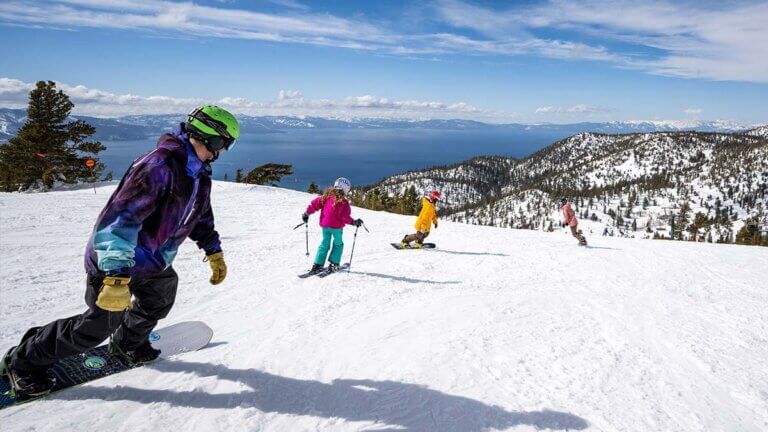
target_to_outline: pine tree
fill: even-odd
[[[236,171],[236,175],[235,182],[237,183],[241,183],[243,178],[242,173],[242,169],[237,169]]]
[[[412,215],[418,214],[417,213],[420,202],[419,196],[416,190],[415,186],[411,185],[404,193],[402,199],[404,203],[403,210],[403,214]]]
[[[307,193],[320,195],[322,192],[321,188],[313,181],[312,181],[309,186],[307,192]]]
[[[768,246],[768,238],[763,238],[760,231],[760,216],[756,215],[746,220],[744,226],[737,232],[736,236],[735,243],[746,245],[759,245]]]
[[[228,173],[225,173],[224,176],[223,180],[226,182],[227,180],[228,182]]]
[[[30,93],[26,121],[15,136],[5,145],[0,146],[0,188],[6,191],[25,189],[40,183],[47,188],[52,187],[56,181],[75,183],[79,181],[92,181],[100,176],[105,166],[94,156],[106,148],[98,141],[87,141],[95,132],[95,128],[82,120],[67,121],[74,106],[67,95],[61,90],[57,90],[54,82],[39,81]],[[85,165],[88,159],[92,159],[97,163],[91,168]]]
[[[689,204],[686,200],[682,205],[677,217],[676,225],[675,230],[675,238],[682,241],[683,237],[682,235],[686,228],[689,222],[689,218],[688,213],[692,210]]]
[[[242,180],[243,183],[260,185],[269,184],[275,187],[282,177],[293,174],[292,167],[291,165],[272,163],[268,163],[257,167],[250,171]]]

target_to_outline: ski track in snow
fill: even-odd
[[[570,235],[491,228],[443,222],[429,239],[439,245],[437,250],[397,251],[388,244],[411,230],[414,218],[353,208],[353,216],[363,218],[372,233],[359,230],[351,272],[302,280],[295,276],[309,267],[303,229],[292,230],[311,197],[307,194],[281,189],[214,182],[213,206],[229,269],[227,281],[219,286],[208,285],[209,267],[191,240],[182,245],[174,266],[181,277],[176,306],[161,326],[184,320],[203,320],[215,330],[211,347],[97,381],[33,403],[0,411],[2,431],[116,430],[132,432],[166,430],[350,431],[367,430],[452,431],[514,430],[665,431],[768,431],[768,292],[765,281],[768,256],[767,248],[593,237],[589,249],[578,248]],[[88,189],[39,194],[0,194],[0,311],[6,323],[0,330],[0,350],[13,346],[28,327],[83,311],[84,276],[82,256],[93,222],[115,186],[104,186],[95,193]],[[316,216],[310,220],[310,255],[320,239]],[[345,229],[345,263],[349,258],[355,227]]]

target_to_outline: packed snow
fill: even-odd
[[[397,430],[421,431],[574,430],[603,431],[768,431],[768,292],[765,281],[768,248],[713,244],[590,237],[590,248],[579,248],[570,234],[495,228],[442,222],[429,238],[438,249],[398,251],[388,245],[412,230],[413,217],[353,209],[353,216],[364,219],[371,232],[358,231],[351,272],[301,280],[295,276],[310,266],[303,229],[292,230],[312,196],[284,189],[215,182],[212,201],[229,268],[228,279],[220,286],[208,285],[209,269],[193,242],[184,243],[174,265],[181,279],[175,308],[161,326],[187,320],[203,320],[215,330],[210,347],[55,394],[45,399],[0,411],[0,428],[4,431],[212,431],[322,431]],[[95,219],[115,185],[96,188],[36,194],[0,194],[0,311],[5,322],[0,332],[0,350],[15,344],[27,328],[84,310],[83,250]],[[309,230],[311,256],[320,238],[315,216]],[[355,227],[346,228],[344,262],[349,260]]]

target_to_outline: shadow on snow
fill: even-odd
[[[328,383],[283,377],[252,369],[231,369],[222,365],[165,360],[147,366],[165,373],[193,373],[201,377],[215,376],[222,379],[244,384],[253,390],[234,393],[210,394],[199,390],[185,391],[142,389],[130,387],[105,387],[85,386],[49,396],[54,399],[67,400],[97,399],[104,400],[128,400],[146,404],[162,402],[174,406],[207,409],[254,408],[265,413],[272,413],[343,419],[354,422],[373,422],[388,426],[387,430],[436,431],[483,431],[490,428],[504,429],[519,425],[529,425],[539,429],[568,430],[587,429],[589,422],[573,414],[548,410],[536,411],[508,411],[503,408],[465,397],[442,393],[422,385],[388,381],[338,379]]]
[[[399,276],[390,275],[378,273],[366,272],[360,272],[350,271],[349,274],[355,274],[388,279],[396,281],[411,283],[436,284],[459,284],[459,281],[436,281],[421,279],[410,278]]]
[[[436,248],[427,250],[431,253],[442,253],[458,255],[481,256],[499,256],[506,257],[510,255],[500,253],[476,252],[455,251]]]

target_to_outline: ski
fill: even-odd
[[[345,263],[340,266],[338,270],[334,271],[331,271],[327,266],[321,273],[317,274],[318,277],[323,278],[335,273],[345,270],[349,268],[349,263]]]
[[[315,271],[313,271],[311,270],[304,273],[298,275],[299,278],[304,279],[309,277],[315,275],[322,273],[325,269],[319,269]]]
[[[304,273],[298,275],[298,277],[303,279],[308,278],[312,276],[324,277],[335,272],[329,271],[329,267],[324,267],[324,268],[314,271],[311,270]],[[349,267],[349,262],[341,265],[338,271],[348,269]]]

